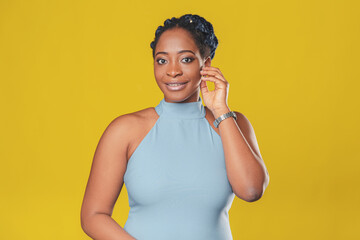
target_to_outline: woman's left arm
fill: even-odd
[[[237,197],[249,202],[252,202],[260,199],[269,183],[269,175],[261,155],[253,128],[248,119],[241,113],[234,111],[237,116],[237,120],[231,117],[224,119],[218,126],[223,146],[225,158],[227,175],[233,191]],[[223,114],[231,111],[227,104],[227,100],[229,88],[229,84],[221,72],[220,69],[212,66],[204,66],[200,73],[202,76],[202,80],[200,84],[201,93],[205,104],[212,112],[216,119]],[[215,91],[209,91],[206,81],[214,82],[215,86]]]
[[[225,119],[218,126],[223,145],[228,179],[236,196],[249,202],[252,202],[260,199],[269,183],[269,175],[261,155],[253,127],[247,118],[241,113],[234,111],[237,116],[237,120],[231,117]],[[214,112],[215,119],[221,115],[230,111],[232,111],[227,107],[225,108]]]

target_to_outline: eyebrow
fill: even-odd
[[[178,51],[178,54],[185,52],[190,52],[194,54],[195,55],[196,55],[193,51],[189,50],[180,50],[182,51]],[[159,54],[164,54],[168,55],[168,53],[166,52],[157,52],[155,55],[155,56]]]

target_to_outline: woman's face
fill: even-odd
[[[156,81],[161,90],[164,94],[165,101],[170,102],[193,102],[198,100],[200,92],[200,87],[201,77],[200,70],[206,63],[206,66],[210,66],[211,59],[209,56],[205,62],[201,57],[200,53],[190,33],[186,30],[182,28],[175,28],[164,31],[162,34],[156,45],[154,61],[154,72]],[[169,83],[182,83],[178,86],[170,86]]]

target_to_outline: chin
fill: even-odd
[[[166,98],[168,102],[182,102],[187,100],[190,96],[186,95],[185,96],[182,94],[164,94],[164,98]]]
[[[174,102],[183,102],[192,97],[198,91],[200,91],[199,88],[197,88],[192,91],[168,91],[166,88],[164,92],[163,90],[164,98],[166,98],[169,103],[169,101]]]

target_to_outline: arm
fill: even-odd
[[[136,239],[129,234],[111,217],[114,205],[121,191],[123,184],[123,177],[126,170],[127,161],[126,157],[128,145],[128,139],[129,133],[127,133],[129,128],[127,125],[130,121],[128,115],[123,115],[113,120],[106,129],[101,137],[95,152],[91,169],[81,209],[81,227],[86,234],[93,239],[102,240],[132,240]]]
[[[236,196],[246,201],[251,202],[260,199],[269,183],[269,175],[265,165],[262,159],[254,131],[248,119],[241,113],[234,111],[237,116],[237,120],[231,117],[224,120],[218,126],[223,145],[228,179]],[[214,115],[215,119],[227,112],[232,111],[228,108],[216,112]]]

